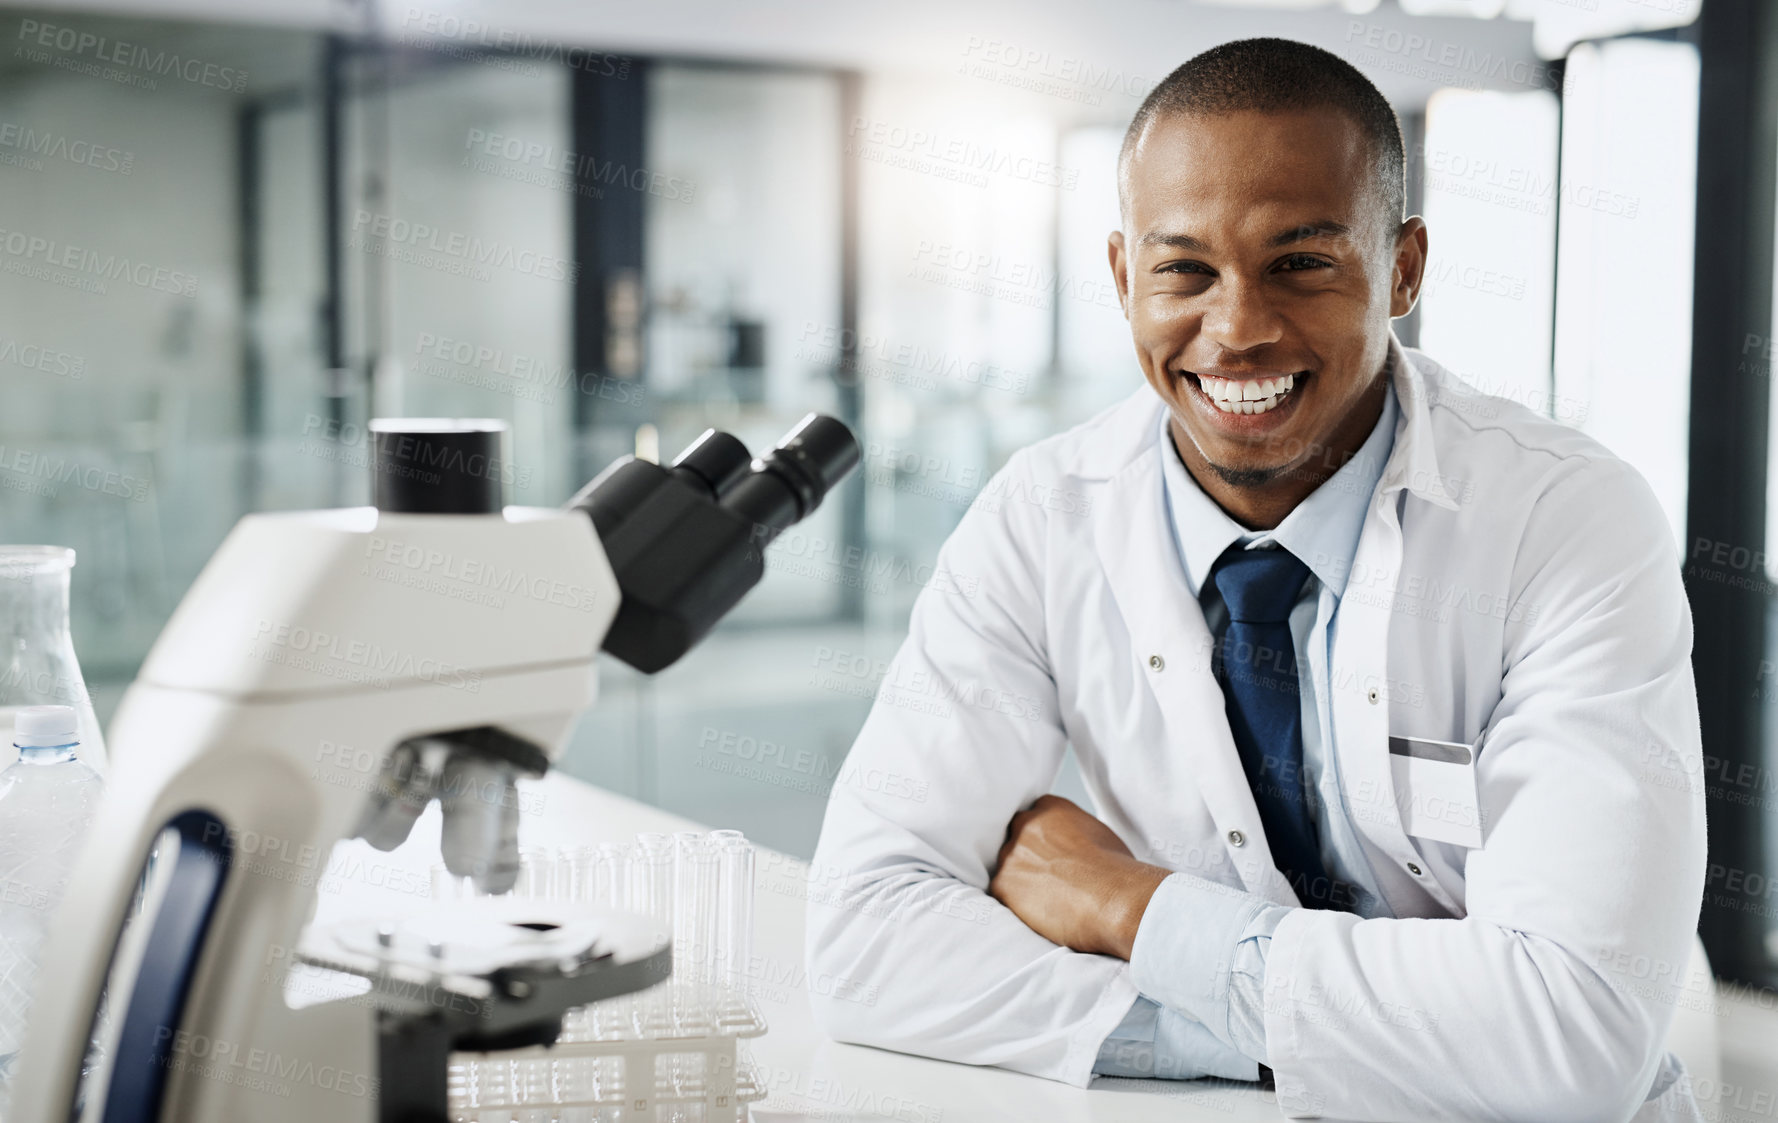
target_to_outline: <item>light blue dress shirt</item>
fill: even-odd
[[[1290,626],[1305,689],[1301,690],[1304,785],[1327,873],[1336,881],[1334,905],[1367,918],[1392,915],[1380,893],[1345,803],[1332,744],[1329,665],[1338,612],[1367,510],[1393,446],[1398,407],[1393,387],[1386,382],[1386,400],[1380,417],[1359,451],[1270,531],[1248,531],[1228,516],[1194,481],[1174,450],[1165,412],[1162,417],[1165,499],[1190,591],[1198,598],[1213,636],[1225,629],[1228,611],[1208,574],[1223,551],[1239,541],[1246,548],[1284,547],[1307,565],[1311,573],[1291,614]],[[1262,995],[1271,933],[1291,909],[1186,873],[1174,873],[1157,889],[1141,921],[1131,957],[1131,975],[1142,996],[1102,1046],[1094,1071],[1102,1075],[1191,1079],[1209,1076],[1253,1080],[1267,1058]]]

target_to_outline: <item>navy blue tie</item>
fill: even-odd
[[[1237,542],[1220,557],[1209,575],[1228,608],[1228,623],[1219,648],[1216,673],[1224,692],[1228,720],[1276,864],[1306,907],[1339,907],[1334,885],[1325,874],[1305,786],[1298,670],[1289,618],[1310,570],[1286,549],[1245,549]]]

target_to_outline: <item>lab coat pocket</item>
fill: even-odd
[[[1472,848],[1481,848],[1485,834],[1480,813],[1474,748],[1469,745],[1407,737],[1390,736],[1389,747],[1395,800],[1407,835]]]

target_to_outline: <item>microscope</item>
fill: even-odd
[[[108,733],[114,765],[108,791],[50,932],[7,1123],[443,1123],[449,1054],[553,1044],[567,1010],[655,985],[672,973],[670,943],[642,918],[616,911],[503,897],[519,872],[517,780],[543,775],[596,691],[595,659],[601,649],[646,674],[665,669],[688,650],[763,577],[765,546],[813,509],[859,461],[859,445],[842,422],[810,413],[774,449],[755,459],[737,438],[710,429],[668,467],[631,458],[612,464],[561,509],[502,507],[503,422],[418,419],[371,422],[374,507],[247,515],[227,537],[179,605],[123,699]],[[486,894],[316,931],[314,868],[342,838],[395,848],[432,801],[441,804],[443,863]],[[293,1007],[263,968],[272,957],[336,972],[359,983],[357,997]]]

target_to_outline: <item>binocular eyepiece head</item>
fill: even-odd
[[[719,505],[756,524],[755,538],[766,541],[813,512],[829,491],[860,462],[858,442],[844,424],[827,416],[810,412],[772,449],[755,459],[737,438],[714,429],[706,430],[672,463],[670,471],[703,484]]]
[[[692,646],[764,575],[763,549],[785,529],[808,516],[861,461],[861,448],[849,428],[831,416],[809,413],[770,451],[753,458],[739,439],[711,428],[701,435],[667,467],[632,459],[611,466],[569,503],[589,514],[623,591],[619,612],[604,642],[604,649],[649,674],[671,663]]]

